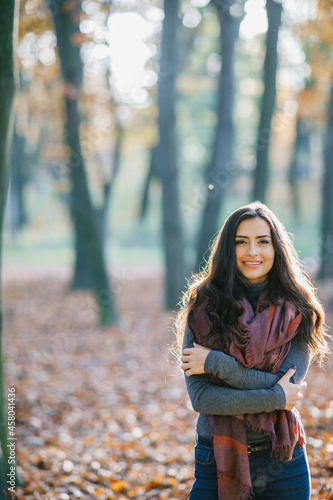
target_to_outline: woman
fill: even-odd
[[[250,498],[277,500],[306,500],[310,498],[310,475],[304,444],[305,438],[299,415],[294,407],[306,385],[304,379],[311,358],[317,356],[320,362],[328,351],[325,335],[324,312],[312,285],[301,268],[297,253],[285,229],[272,212],[263,204],[256,202],[238,209],[229,216],[216,238],[206,268],[192,279],[176,321],[179,346],[183,345],[182,365],[188,391],[194,410],[198,412],[195,458],[195,481],[190,494],[190,500],[244,500]]]

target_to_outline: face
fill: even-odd
[[[235,243],[236,264],[238,269],[245,278],[252,284],[256,284],[261,283],[266,280],[269,272],[272,268],[274,261],[275,251],[272,243],[270,226],[266,220],[260,217],[243,219],[239,224],[236,230]]]

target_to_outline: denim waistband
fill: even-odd
[[[196,436],[196,442],[201,445],[206,447],[213,448],[213,437],[211,438],[202,436],[198,434]],[[267,444],[267,449],[271,448],[271,442],[269,438],[265,437],[263,440],[252,442],[247,443],[249,448],[250,447],[257,447],[262,445]],[[296,443],[295,449],[297,449],[300,447],[298,443]]]
[[[197,436],[196,440],[200,445],[208,447],[213,447],[213,438],[206,437],[200,436],[198,433]],[[259,440],[252,443],[248,443],[249,446],[253,446],[254,447],[266,445],[267,450],[270,447],[271,443],[268,437],[264,437],[264,439]]]

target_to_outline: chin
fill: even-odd
[[[266,275],[262,275],[262,274],[257,275],[254,273],[242,273],[245,278],[250,282],[254,280],[257,282],[261,282],[265,281],[266,277]]]

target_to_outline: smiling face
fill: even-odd
[[[252,284],[257,284],[266,280],[269,272],[272,268],[274,262],[275,252],[271,237],[271,230],[270,226],[266,220],[259,216],[252,218],[248,218],[241,221],[236,229],[235,244],[236,264],[238,269],[245,278]]]

